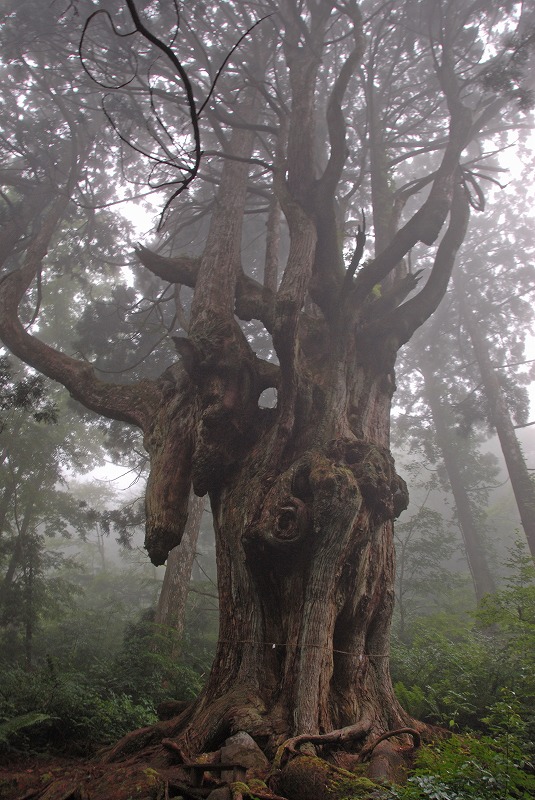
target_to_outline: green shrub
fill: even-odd
[[[398,800],[484,800],[492,798],[499,800],[527,800],[535,796],[535,778],[532,765],[526,762],[525,747],[526,725],[519,713],[519,705],[513,693],[503,689],[500,699],[489,709],[484,721],[492,735],[478,738],[472,735],[455,735],[431,746],[423,747],[417,757],[413,773],[409,778],[406,786],[392,789],[391,798]]]
[[[535,568],[523,545],[517,544],[507,565],[510,571],[502,590],[484,598],[475,614],[461,616],[442,613],[426,616],[413,624],[408,641],[393,641],[391,668],[397,694],[402,704],[413,716],[457,730],[469,729],[486,732],[484,718],[489,707],[501,701],[503,686],[514,691],[519,714],[527,726],[526,742],[535,738]]]
[[[522,769],[521,753],[512,743],[485,737],[478,739],[468,736],[453,735],[448,739],[431,747],[424,747],[417,759],[414,772],[409,778],[406,786],[393,789],[391,796],[397,800],[422,800],[426,798],[433,800],[485,800],[492,798],[503,800],[529,800],[535,794],[535,777]]]
[[[28,714],[20,715],[0,723],[0,749],[9,745],[10,739],[14,738],[18,734],[23,730],[51,720],[50,715],[33,712]]]
[[[412,716],[417,719],[423,719],[429,710],[426,694],[420,686],[414,685],[407,687],[400,680],[394,684],[395,693],[403,708]]]
[[[145,617],[127,627],[122,647],[110,669],[106,682],[117,692],[126,694],[138,702],[149,702],[155,707],[165,699],[192,700],[198,695],[202,686],[201,676],[191,668],[183,664],[181,659],[174,654],[177,649],[176,634],[174,630],[155,624]]]
[[[60,674],[50,660],[46,666],[29,673],[19,668],[6,669],[3,674],[2,686],[0,690],[0,722],[11,734],[6,738],[12,747],[38,749],[51,747],[70,752],[89,752],[101,745],[115,741],[130,730],[152,723],[156,719],[151,704],[144,702],[134,702],[127,694],[108,691],[100,691],[89,683],[85,675],[75,672]],[[17,718],[41,716],[39,725],[17,727]]]
[[[493,658],[487,636],[476,630],[463,629],[455,639],[433,629],[433,617],[428,617],[409,644],[394,641],[392,649],[392,675],[400,701],[411,714],[425,721],[458,729],[470,728],[481,729],[481,719],[487,708],[496,700],[498,688],[507,682],[507,676],[503,674],[503,665]]]

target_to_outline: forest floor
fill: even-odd
[[[87,762],[80,758],[68,758],[43,754],[9,754],[0,758],[0,800],[21,800],[21,798],[35,796],[56,778],[75,778],[87,769]]]
[[[183,775],[175,775],[176,770],[155,770],[146,763],[104,764],[97,759],[83,758],[68,758],[43,754],[32,756],[6,757],[0,761],[0,800],[127,800],[169,797],[169,785],[177,781]]]
[[[271,789],[261,780],[247,777],[247,784],[239,781],[228,784],[209,780],[202,790],[186,785],[188,779],[180,765],[157,766],[148,758],[135,757],[119,763],[106,763],[98,758],[71,758],[42,754],[41,755],[9,756],[0,759],[0,800],[164,800],[181,797],[190,800],[203,800],[211,790],[217,789],[213,796],[221,800],[285,800],[290,796],[297,800],[343,800],[348,794],[356,798],[385,798],[382,788],[364,777],[359,777],[315,757],[301,756],[290,762],[284,770],[287,778],[287,788],[282,797]]]

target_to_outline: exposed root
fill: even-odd
[[[170,741],[170,737],[176,735],[187,723],[191,715],[193,703],[178,716],[171,719],[158,722],[150,726],[132,731],[125,735],[113,746],[105,749],[99,753],[99,762],[107,764],[121,761],[142,753],[151,748],[156,748],[162,744],[162,740]]]
[[[170,739],[166,738],[161,740],[161,745],[165,748],[171,751],[177,755],[179,759],[179,763],[186,764],[187,760],[186,756],[181,748],[177,743]]]
[[[368,720],[363,720],[357,724],[334,730],[326,734],[304,734],[288,739],[278,748],[273,765],[274,770],[282,768],[290,756],[298,755],[298,750],[303,744],[308,743],[315,745],[333,745],[364,738],[370,729],[371,725]]]
[[[335,766],[319,758],[301,754],[289,762],[280,774],[277,790],[284,796],[292,800],[342,800],[374,797],[386,800],[386,794],[377,783],[364,776],[360,776]]]

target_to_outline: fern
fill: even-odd
[[[17,716],[11,719],[0,723],[0,744],[7,744],[10,737],[21,730],[52,719],[52,717],[46,714],[34,712],[29,713]]]

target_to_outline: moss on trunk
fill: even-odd
[[[319,758],[307,755],[300,755],[289,762],[283,770],[277,787],[280,793],[290,800],[350,800],[362,800],[386,798],[388,794],[381,786],[365,777],[359,776],[328,763]]]

